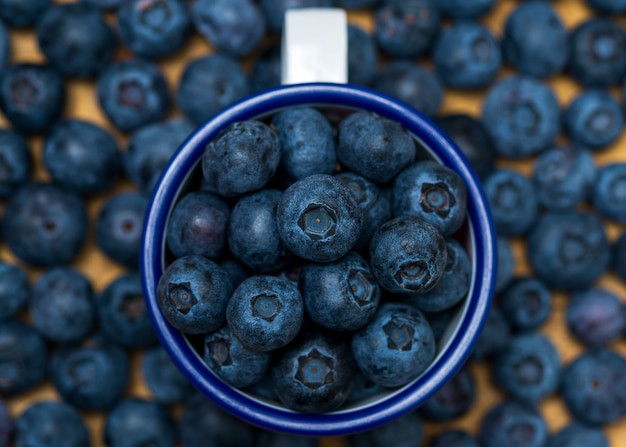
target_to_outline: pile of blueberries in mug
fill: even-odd
[[[626,287],[626,165],[616,144],[622,134],[626,67],[625,0],[514,1],[510,0],[101,0],[0,0],[0,195],[2,199],[0,283],[0,446],[250,446],[313,445],[471,447],[607,447],[623,439],[626,420],[626,311],[622,302]],[[401,99],[432,118],[457,142],[480,177],[490,204],[498,237],[498,276],[493,307],[469,363],[422,407],[375,430],[347,437],[321,440],[267,432],[239,421],[193,390],[159,345],[144,304],[138,266],[142,222],[151,191],[175,149],[197,125],[243,96],[279,84],[281,22],[286,7],[339,6],[349,11],[349,80]],[[356,143],[358,120],[366,131],[391,127],[394,150],[403,146],[407,134],[373,115],[357,113],[334,121],[317,109],[283,111],[264,122],[241,122],[212,142],[207,150],[220,154],[222,142],[259,137],[267,152],[261,164],[273,180],[261,184],[213,164],[218,157],[203,165],[204,181],[177,203],[167,237],[170,261],[166,275],[191,275],[196,268],[218,271],[225,297],[256,298],[245,310],[272,321],[294,296],[299,316],[262,340],[234,299],[229,299],[218,325],[192,328],[196,293],[181,286],[163,291],[193,343],[215,371],[237,349],[245,353],[247,367],[259,362],[264,374],[250,378],[251,370],[224,369],[223,380],[275,399],[266,372],[290,360],[288,344],[306,336],[307,327],[322,327],[351,339],[356,367],[351,391],[332,392],[345,403],[353,392],[403,384],[410,376],[385,381],[367,368],[375,353],[359,351],[378,312],[402,310],[418,322],[412,329],[433,345],[461,304],[447,293],[425,304],[421,298],[441,287],[466,290],[445,275],[467,252],[454,236],[464,225],[441,206],[464,206],[463,191],[448,171],[426,160],[399,163],[388,177],[365,171],[342,149]],[[396,223],[419,226],[420,241],[437,246],[432,265],[403,264],[391,274],[384,264],[403,253],[391,248],[403,226]],[[198,195],[222,236],[212,240],[212,254],[188,253],[199,245],[174,230],[196,206]],[[423,175],[432,187],[431,177],[446,177],[437,188],[426,188],[428,219],[404,211],[403,198]],[[336,296],[338,288],[357,304],[339,322],[315,301],[325,293]],[[327,164],[307,173],[285,153],[292,144],[297,154],[302,142]],[[96,250],[120,275],[102,286],[101,274],[84,261]],[[481,101],[479,114],[441,113],[444,96],[462,103]],[[398,303],[387,299],[399,284],[420,288],[429,277],[428,292]],[[249,218],[273,211],[277,233],[255,234]],[[300,381],[323,383],[318,369],[326,359],[312,355]],[[335,197],[333,207],[310,203],[309,194],[319,188]],[[80,103],[90,93],[102,112],[87,120]],[[307,240],[334,240],[324,251],[311,250],[298,234],[314,235]],[[580,15],[574,25],[563,24],[570,4]],[[560,100],[553,88],[564,85],[577,94]],[[373,198],[384,204],[368,214],[361,207]],[[329,411],[308,400],[302,411]],[[377,328],[395,333],[402,345],[402,326]],[[410,372],[427,367],[432,358],[426,355]],[[276,294],[257,294],[271,287],[281,290]]]

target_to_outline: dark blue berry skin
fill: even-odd
[[[270,371],[275,390],[281,402],[290,409],[307,413],[326,413],[340,408],[347,399],[350,393],[354,371],[354,363],[348,347],[342,341],[320,334],[313,333],[304,335],[279,353],[273,362]]]
[[[315,109],[306,107],[290,108],[279,112],[273,116],[272,123],[280,140],[281,152],[280,168],[284,181],[292,183],[310,175],[319,174],[333,174],[337,163],[333,130],[325,116]]]
[[[15,432],[15,447],[45,446],[50,447],[87,447],[91,444],[88,430],[81,417],[74,407],[64,402],[38,401],[27,408],[16,421]]]
[[[439,29],[440,23],[440,13],[436,2],[432,0],[386,0],[375,10],[375,36],[380,48],[391,56],[399,58],[413,58],[421,55],[428,50]]]
[[[455,233],[465,221],[467,208],[467,193],[465,185],[459,175],[451,169],[436,162],[427,160],[416,162],[405,169],[394,179],[392,208],[394,216],[420,216],[434,226],[443,236],[449,236]]]
[[[248,94],[250,90],[246,76],[237,60],[223,54],[212,54],[191,61],[185,68],[181,77],[176,94],[176,101],[179,108],[190,121],[197,125],[202,123],[221,110]]]
[[[469,2],[462,0],[439,0],[438,5],[441,12],[455,19],[476,19],[484,15],[492,8],[495,3],[495,0],[476,0]]]
[[[276,211],[282,192],[274,189],[264,189],[245,196],[238,200],[233,208],[228,225],[228,245],[233,255],[255,272],[262,273],[276,272],[284,266],[289,258],[279,233],[277,223]]]
[[[381,0],[335,0],[335,4],[343,8],[348,9],[359,9],[372,7],[377,5]]]
[[[170,324],[184,333],[195,334],[209,333],[221,327],[225,321],[226,306],[233,290],[229,276],[219,265],[201,256],[191,255],[178,259],[168,266],[159,281],[157,291],[160,309]]]
[[[589,151],[572,146],[557,146],[546,151],[538,156],[533,163],[532,180],[534,184],[537,198],[540,206],[549,211],[562,211],[574,209],[580,203],[588,198],[596,173],[593,157]]]
[[[201,35],[219,51],[228,54],[239,57],[248,55],[260,44],[265,34],[265,19],[259,6],[251,0],[198,0],[191,7],[191,16],[196,29]]]
[[[431,363],[434,359],[436,349],[434,336],[424,314],[413,306],[402,303],[382,303],[374,317],[368,324],[353,335],[351,345],[353,354],[360,370],[367,378],[380,385],[387,387],[395,387],[405,385],[418,377]]]
[[[416,412],[409,412],[383,425],[348,437],[348,447],[386,447],[390,446],[399,447],[413,447],[421,445],[424,436],[422,423]]]
[[[123,192],[113,195],[106,200],[98,215],[96,223],[96,242],[99,248],[112,260],[134,270],[138,269],[144,216],[148,205],[148,199],[143,193],[131,192]]]
[[[555,392],[559,385],[561,371],[560,360],[557,350],[549,339],[540,334],[529,332],[512,338],[505,349],[497,355],[493,363],[493,373],[496,384],[512,398],[530,403],[536,403]]]
[[[26,305],[31,292],[31,288],[28,277],[24,269],[19,266],[2,261],[0,261],[0,321],[10,320],[22,310]]]
[[[609,350],[589,350],[580,355],[565,368],[562,376],[561,389],[562,396],[569,411],[579,421],[596,426],[608,424],[621,418],[626,410],[626,360],[621,356]]]
[[[320,443],[317,438],[290,434],[265,430],[260,430],[256,436],[255,447],[318,447]]]
[[[494,146],[488,133],[481,121],[469,115],[460,114],[455,114],[445,115],[437,119],[437,123],[443,130],[455,143],[468,160],[471,166],[479,177],[483,179],[491,173],[495,167],[495,159],[496,155]]]
[[[65,106],[66,98],[66,89],[64,80],[60,73],[49,65],[42,65],[30,63],[19,63],[7,68],[0,79],[0,108],[14,128],[24,133],[37,133],[47,130],[60,116]]]
[[[611,262],[610,266],[612,270],[622,281],[626,282],[626,232],[623,231],[612,245],[611,254]]]
[[[103,431],[103,439],[108,447],[139,447],[148,445],[154,447],[173,447],[177,439],[177,432],[175,422],[167,408],[159,402],[131,397],[120,402],[107,414]]]
[[[523,74],[540,78],[551,76],[561,71],[566,66],[568,55],[568,35],[567,30],[550,4],[541,2],[533,2],[519,5],[508,17],[505,24],[502,42],[503,53],[506,61]]]
[[[121,3],[117,13],[119,35],[123,44],[137,56],[151,59],[165,57],[173,54],[183,47],[189,34],[191,26],[191,19],[189,9],[186,3],[178,0],[126,0]]]
[[[444,432],[434,438],[429,447],[480,447],[477,440],[470,435],[466,432],[459,430],[451,430]]]
[[[226,313],[226,319],[233,335],[237,337],[246,348],[253,350],[263,352],[273,351],[286,345],[298,334],[303,323],[304,313],[304,306],[303,299],[296,285],[280,277],[256,275],[244,280],[234,291],[228,302]]]
[[[438,76],[449,87],[460,89],[477,89],[487,86],[492,82],[499,70],[502,63],[502,56],[500,46],[491,32],[480,24],[469,22],[460,22],[452,25],[440,34],[433,48],[433,58]]]
[[[306,264],[302,270],[299,280],[299,287],[302,292],[307,315],[316,323],[328,329],[340,331],[354,331],[359,329],[372,319],[378,307],[381,291],[372,274],[368,262],[355,252],[351,252],[339,260],[332,263],[322,264]]]
[[[281,197],[276,211],[279,232],[286,247],[297,256],[316,262],[331,262],[340,258],[350,251],[359,238],[362,225],[362,212],[353,194],[338,179],[329,175],[320,174],[307,177],[293,184],[285,190]]]
[[[626,55],[622,50],[626,44],[626,33],[619,24],[605,18],[592,18],[579,24],[571,33],[569,39],[569,72],[579,82],[587,87],[609,86],[622,82],[626,73]]]
[[[97,83],[97,91],[100,107],[108,119],[115,127],[124,132],[131,132],[141,127],[165,119],[170,103],[168,87],[166,80],[157,66],[140,59],[132,59],[115,63],[107,67],[100,76]]]
[[[8,27],[25,28],[34,25],[39,18],[52,4],[52,0],[0,0],[0,18]]]
[[[111,134],[102,128],[89,122],[75,119],[68,119],[57,123],[46,136],[43,148],[43,158],[44,164],[51,176],[53,181],[82,195],[92,195],[101,193],[110,188],[117,179],[121,171],[122,157],[115,140]]]
[[[603,431],[597,428],[594,428],[578,422],[575,422],[568,425],[551,437],[546,446],[547,447],[609,447],[609,443]]]
[[[626,221],[626,163],[620,162],[615,162],[603,166],[599,168],[591,189],[591,201],[596,210],[604,217],[612,221],[621,223]]]
[[[17,133],[7,129],[0,129],[0,198],[7,198],[14,194],[18,188],[27,182],[31,174],[33,161],[30,153],[28,144],[24,137]]]
[[[190,396],[194,389],[192,385],[178,368],[172,361],[167,352],[160,344],[145,351],[142,360],[141,365],[142,375],[147,387],[150,391],[153,398],[157,401],[167,405],[174,404],[181,402]]]
[[[531,232],[527,241],[528,247],[529,260],[537,275],[541,279],[549,286],[560,289],[572,290],[588,288],[607,268],[610,261],[610,247],[602,223],[594,214],[573,211],[562,213],[547,213],[541,217]]]
[[[626,12],[626,1],[622,0],[585,0],[586,4],[595,10],[600,13],[605,13],[609,14],[614,13],[621,13]]]
[[[204,341],[203,359],[209,368],[226,383],[234,387],[241,388],[250,386],[260,381],[269,369],[272,353],[256,351],[247,348],[232,333],[228,325],[221,328],[205,336]]]
[[[3,22],[0,21],[0,76],[6,68],[8,66],[11,53],[11,39],[7,29]]]
[[[12,417],[4,401],[0,398],[0,447],[7,447],[12,437],[14,429],[14,422]]]
[[[278,134],[263,122],[255,120],[249,120],[230,125],[219,137],[208,144],[202,156],[202,170],[205,183],[205,189],[215,192],[225,197],[232,197],[257,190],[265,186],[277,171],[281,157],[281,147]]]
[[[532,78],[524,76],[513,75],[500,81],[491,88],[487,94],[483,103],[482,114],[482,121],[491,136],[498,155],[510,158],[521,158],[536,154],[550,147],[559,133],[560,111],[556,96],[550,87]]]
[[[424,312],[430,325],[436,340],[440,341],[445,333],[447,332],[451,326],[450,324],[455,317],[464,303],[460,303],[453,307],[440,312],[430,313]]]
[[[397,174],[414,160],[416,151],[414,140],[398,123],[382,117],[372,112],[359,111],[351,114],[339,124],[338,135],[337,158],[344,168],[351,170],[374,182],[386,183],[393,179]]]
[[[123,154],[123,163],[125,172],[132,182],[144,193],[150,194],[162,172],[179,146],[191,133],[194,129],[193,125],[185,119],[179,118],[173,118],[144,126],[133,132],[130,137],[126,149]]]
[[[102,332],[112,340],[128,348],[145,348],[156,344],[157,340],[145,303],[141,282],[141,278],[138,273],[125,273],[107,285],[96,301],[98,312],[98,318]]]
[[[499,447],[506,446],[527,447],[543,447],[548,439],[548,430],[545,422],[538,410],[517,401],[507,400],[496,405],[489,410],[482,421],[479,438],[482,447]]]
[[[48,355],[46,343],[35,329],[19,320],[17,319],[0,323],[0,394],[7,395],[17,394],[31,389],[42,381],[47,372],[48,362]]]
[[[231,280],[232,284],[235,288],[249,276],[249,274],[243,263],[240,260],[228,258],[223,260],[224,261],[219,262],[220,267],[226,272]]]
[[[618,339],[626,328],[626,311],[618,296],[605,289],[599,288],[592,288],[585,291],[574,293],[570,296],[566,311],[566,322],[568,328],[575,338],[588,346],[597,347],[609,344]]]
[[[18,190],[7,202],[2,223],[2,233],[4,239],[16,256],[28,264],[35,266],[51,266],[67,264],[74,259],[83,245],[87,233],[88,219],[85,204],[77,194],[62,187],[49,183],[30,183]]]
[[[491,359],[506,347],[511,337],[511,329],[509,324],[502,314],[499,308],[492,306],[489,312],[481,333],[474,347],[472,354],[472,359],[476,361],[485,361]]]
[[[374,38],[362,28],[356,25],[350,24],[348,26],[348,82],[352,84],[363,85],[368,85],[373,81],[378,63],[378,55]]]
[[[623,111],[615,99],[607,91],[595,89],[585,91],[576,97],[568,106],[563,116],[564,127],[571,140],[578,145],[595,150],[601,150],[614,143],[621,133],[624,122]]]
[[[434,116],[439,109],[443,95],[443,86],[437,77],[430,71],[418,65],[412,61],[402,60],[393,60],[378,71],[373,81],[374,88],[384,93],[402,101],[428,116]]]
[[[278,43],[266,49],[255,61],[252,70],[249,83],[251,92],[256,92],[281,85],[281,47]]]
[[[82,2],[56,5],[46,10],[38,22],[36,29],[37,41],[40,49],[51,65],[64,75],[81,78],[92,78],[99,74],[112,60],[116,45],[116,38],[112,29],[103,19],[99,10],[91,5]]]
[[[374,396],[385,392],[386,388],[379,385],[367,378],[364,374],[357,370],[353,378],[353,385],[349,396],[345,404],[351,404],[363,402]]]
[[[58,342],[66,342],[79,340],[89,333],[95,320],[95,308],[93,288],[89,280],[77,270],[67,267],[58,267],[47,271],[40,276],[33,286],[29,302],[29,310],[33,320],[34,327],[47,339]]]
[[[502,236],[497,236],[497,255],[498,259],[497,264],[497,272],[495,288],[496,293],[502,292],[511,282],[515,269],[515,259],[511,245],[508,239]]]
[[[552,309],[552,299],[550,291],[546,285],[537,278],[528,277],[515,279],[501,294],[499,301],[502,313],[508,321],[513,329],[520,331],[532,330],[537,328],[547,321],[550,316]]]
[[[428,420],[440,422],[450,421],[467,413],[475,402],[476,386],[472,375],[469,368],[463,368],[447,382],[426,401],[418,410],[421,416]]]
[[[388,291],[405,295],[413,295],[419,293],[426,293],[434,287],[442,276],[445,270],[447,259],[446,241],[439,231],[435,227],[419,216],[401,216],[388,221],[379,228],[370,241],[370,263],[372,271],[379,284]]]
[[[188,255],[198,255],[215,260],[221,257],[225,249],[227,227],[231,213],[227,203],[215,194],[205,191],[195,191],[187,194],[174,206],[167,226],[166,235],[168,248],[176,258]]]
[[[536,191],[530,179],[516,171],[509,169],[498,169],[483,180],[483,187],[489,203],[496,232],[502,236],[514,236],[526,233],[537,219],[538,209],[538,200]]]
[[[311,8],[317,8],[332,7],[332,0],[261,0],[261,4],[267,23],[272,30],[279,32],[283,31],[284,20],[284,16],[287,10],[288,9]]]
[[[60,396],[66,401],[79,409],[90,410],[107,410],[113,407],[122,397],[128,383],[130,367],[127,353],[119,346],[110,342],[100,334],[84,338],[80,342],[62,345],[55,353],[51,360],[50,369],[52,380]]]
[[[100,9],[105,11],[110,10],[116,10],[121,4],[123,0],[79,0],[83,3],[89,4],[94,6]]]

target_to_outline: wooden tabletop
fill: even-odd
[[[472,411],[449,424],[425,424],[427,437],[452,427],[464,429],[475,433],[485,412],[504,397],[491,383],[489,367],[481,364],[472,364],[471,369],[477,384],[476,401]],[[113,132],[121,147],[125,148],[125,136],[113,129],[99,109],[92,81],[70,81],[68,85],[68,102],[65,113],[67,117],[86,119],[101,125]],[[92,230],[86,245],[73,265],[89,277],[97,291],[101,290],[124,271],[109,260],[97,248],[94,241]],[[565,364],[585,350],[568,333],[563,319],[568,296],[555,292],[552,317],[541,329],[556,345]],[[194,35],[184,50],[172,58],[159,62],[170,84],[171,92],[174,90],[186,61],[209,53],[213,50],[200,36]],[[479,114],[484,91],[468,92],[446,90],[441,113],[464,112],[475,116]],[[11,33],[13,49],[12,62],[42,61],[32,30],[20,31],[14,29]],[[556,0],[552,3],[567,27],[571,28],[591,15],[591,11],[585,7],[582,0]],[[570,418],[561,398],[554,396],[543,401],[539,407],[552,431],[556,431],[569,422]],[[39,399],[59,399],[52,385],[46,382],[29,393],[8,399],[10,409],[16,417],[32,402]],[[500,37],[504,21],[517,2],[510,0],[498,0],[497,7],[482,21]],[[555,90],[562,105],[566,105],[582,89],[573,80],[563,77],[555,77],[545,81]],[[143,382],[138,366],[142,354],[138,351],[133,354],[132,373],[129,395],[149,397],[150,393]],[[626,161],[626,134],[623,134],[617,143],[606,151],[596,155],[596,163],[600,165],[616,160]],[[84,417],[92,432],[92,446],[103,446],[101,431],[104,419],[101,413],[85,413]],[[605,428],[612,447],[626,447],[626,419]],[[531,274],[526,260],[524,240],[512,239],[517,262],[516,275]],[[626,301],[626,286],[608,273],[600,279],[598,285],[611,290]],[[34,137],[29,141],[36,154],[35,178],[46,179],[47,175],[40,159],[41,137]],[[348,15],[350,21],[371,30],[371,16],[366,13],[353,12]],[[525,173],[529,172],[532,160],[515,161],[499,161],[500,166],[513,168]],[[88,206],[92,216],[96,216],[108,194],[89,200]],[[322,446],[335,447],[346,445],[343,438],[329,438],[322,441]],[[607,222],[606,228],[612,241],[623,228]],[[3,244],[0,248],[0,257],[11,262],[18,262]],[[610,347],[626,356],[626,344],[623,340]],[[129,183],[118,185],[116,191],[133,188]],[[616,88],[612,93],[621,101],[622,90]],[[41,272],[30,269],[31,279],[35,279]],[[120,59],[130,55],[123,50],[118,50]],[[7,127],[6,121],[0,115],[0,127]],[[499,75],[506,76],[512,71],[504,68]],[[421,61],[425,66],[430,66],[430,61]],[[626,26],[626,17],[620,23]],[[250,61],[245,61],[246,67],[250,67]],[[113,22],[114,17],[106,17]],[[173,110],[172,115],[179,113]]]

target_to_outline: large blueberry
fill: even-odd
[[[0,323],[0,391],[2,395],[17,394],[31,389],[42,381],[48,371],[48,351],[45,341],[34,328],[16,319],[14,320]]]
[[[626,221],[626,163],[622,162],[615,162],[602,166],[598,170],[590,192],[591,201],[596,210],[603,216],[609,220],[622,223]]]
[[[469,368],[463,368],[448,381],[425,402],[419,409],[419,413],[425,418],[430,420],[439,422],[450,421],[467,413],[471,408],[475,401],[476,393],[476,387],[474,379]]]
[[[166,350],[160,344],[144,352],[141,364],[142,375],[146,385],[150,391],[154,399],[165,404],[174,404],[182,401],[191,395],[194,389],[192,385],[181,371],[173,362]]]
[[[26,305],[31,293],[31,288],[28,277],[25,270],[18,265],[0,261],[0,321],[10,320],[22,310]]]
[[[537,278],[529,277],[515,279],[501,294],[499,300],[500,308],[504,316],[513,328],[520,331],[532,330],[540,326],[547,321],[550,316],[552,309],[552,299],[550,291],[545,283]]]
[[[572,294],[568,303],[566,311],[566,319],[567,327],[574,337],[588,346],[596,347],[608,344],[618,339],[626,328],[626,311],[618,296],[606,289],[596,287]]]
[[[14,194],[17,189],[28,181],[31,173],[33,163],[28,144],[25,138],[18,133],[7,129],[0,129],[0,197],[7,198]]]
[[[15,447],[45,446],[50,447],[87,447],[91,444],[88,430],[78,411],[69,403],[43,400],[34,403],[27,407],[17,420],[15,426]]]
[[[548,439],[548,429],[545,421],[539,412],[534,408],[513,400],[506,400],[492,407],[486,414],[481,425],[479,438],[482,446],[489,447],[515,446],[520,447],[543,447]]]
[[[598,150],[604,149],[614,143],[621,134],[624,122],[623,111],[619,104],[608,92],[598,89],[592,89],[584,92],[573,99],[565,110],[563,120],[565,129],[572,141],[580,146]]]

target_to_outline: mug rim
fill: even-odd
[[[156,333],[175,364],[200,391],[226,410],[247,422],[266,429],[307,436],[333,436],[346,435],[376,427],[414,409],[423,403],[458,371],[470,354],[487,316],[494,290],[497,264],[495,233],[486,197],[476,175],[467,160],[451,139],[429,119],[407,104],[369,88],[347,84],[311,83],[282,86],[266,90],[243,99],[219,112],[195,130],[180,146],[163,172],[153,191],[145,216],[142,241],[140,267],[146,305]],[[182,333],[170,325],[160,311],[156,288],[163,271],[163,256],[165,244],[165,231],[170,212],[188,175],[201,156],[207,144],[231,123],[250,119],[288,107],[317,105],[340,106],[368,110],[398,122],[420,139],[438,156],[443,164],[452,168],[462,177],[467,189],[467,212],[471,223],[474,254],[474,284],[467,307],[452,336],[431,366],[415,381],[389,396],[364,406],[325,414],[306,414],[264,403],[228,385],[209,371]]]

